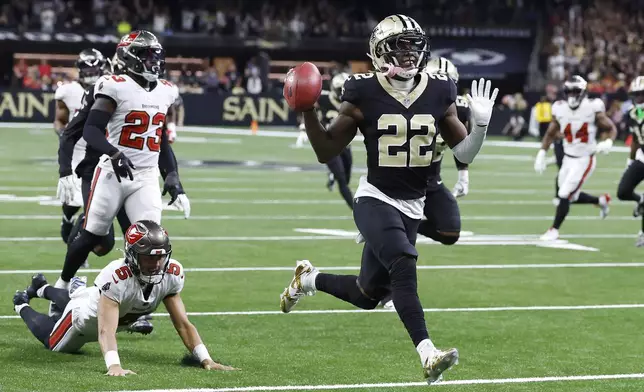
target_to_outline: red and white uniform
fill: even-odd
[[[161,283],[153,285],[149,295],[146,299],[143,292],[144,288],[125,263],[124,259],[118,259],[109,263],[99,274],[94,281],[94,285],[78,289],[71,295],[71,299],[50,335],[49,346],[52,351],[69,352],[77,351],[86,343],[98,341],[98,321],[97,316],[99,300],[101,295],[108,297],[119,304],[119,327],[116,332],[125,330],[129,324],[141,316],[154,312],[167,296],[181,292],[184,286],[185,278],[183,267],[177,260],[171,259]]]
[[[576,109],[571,109],[566,101],[556,101],[552,107],[552,114],[559,124],[563,134],[564,158],[558,177],[559,192],[558,197],[575,201],[578,197],[582,186],[591,176],[596,166],[595,148],[597,144],[596,139],[597,134],[596,117],[597,113],[605,112],[605,104],[599,99],[584,98]]]
[[[107,235],[113,220],[121,206],[125,207],[126,213],[132,222],[148,219],[160,223],[162,207],[161,192],[158,180],[158,162],[161,143],[162,129],[168,109],[177,98],[176,91],[171,83],[160,79],[154,89],[149,92],[127,75],[110,75],[101,77],[97,82],[94,91],[95,98],[102,96],[110,97],[116,104],[116,109],[107,126],[108,141],[126,155],[134,165],[133,180],[122,178],[120,184],[114,174],[109,157],[103,155],[95,171],[87,207],[85,229],[96,235]]]
[[[69,113],[69,122],[83,106],[83,98],[86,90],[77,81],[61,84],[54,93],[54,99],[62,101],[68,109]],[[73,172],[77,166],[85,157],[86,144],[85,140],[81,137],[74,146],[71,165]],[[71,206],[79,207],[83,206],[83,201],[81,187],[81,179],[74,174],[72,176],[75,191]]]

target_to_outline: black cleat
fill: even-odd
[[[151,322],[146,319],[144,315],[129,325],[127,331],[130,333],[139,333],[143,335],[147,335],[153,332],[154,327]]]
[[[68,221],[63,217],[62,219],[60,232],[61,234],[62,240],[66,243],[67,243],[74,225],[74,218],[69,221]]]
[[[42,287],[47,284],[47,281],[44,275],[39,273],[39,274],[34,275],[32,276],[32,280],[30,286],[27,287],[26,292],[28,296],[29,299],[36,298],[37,296],[37,291]]]
[[[16,291],[16,292],[13,298],[13,306],[17,306],[25,304],[29,304],[29,302],[30,298],[28,296],[26,291]]]

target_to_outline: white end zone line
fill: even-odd
[[[428,387],[427,383],[423,382],[406,382],[402,383],[339,384],[321,385],[298,385],[276,386],[255,386],[222,388],[162,389],[155,390],[121,391],[122,392],[164,392],[168,391],[177,392],[248,392],[281,391],[301,391],[324,390],[363,389],[397,388],[420,387]],[[503,384],[521,384],[555,382],[589,381],[608,380],[639,379],[644,379],[644,374],[630,374],[594,375],[540,377],[516,378],[492,379],[448,380],[435,383],[432,387],[448,386],[453,385],[480,385]]]
[[[482,269],[486,270],[511,269],[548,269],[571,268],[640,268],[644,267],[644,263],[636,263],[620,262],[610,263],[604,262],[602,263],[570,263],[548,264],[492,264],[470,265],[418,265],[417,270],[477,270]],[[185,268],[185,272],[267,272],[284,271],[293,272],[294,266],[277,266],[275,267],[227,267]],[[43,270],[0,270],[0,275],[6,275],[27,274],[32,275],[37,273],[50,274],[58,274],[62,270],[52,269],[45,269]],[[317,267],[321,271],[355,271],[359,270],[360,266],[331,266],[327,267]],[[98,273],[102,269],[81,269],[80,273]]]
[[[639,309],[644,308],[644,304],[608,304],[606,305],[587,305],[565,306],[520,306],[498,307],[448,308],[426,308],[422,310],[426,313],[472,313],[501,312],[528,311],[560,311],[583,310],[608,310],[631,309]],[[368,313],[395,313],[395,310],[383,309],[364,310],[362,309],[340,309],[330,310],[307,310],[295,311],[288,313],[291,315],[327,315]],[[214,311],[212,312],[187,312],[187,315],[196,317],[205,316],[260,316],[281,315],[288,318],[280,311]],[[0,315],[0,319],[20,319],[19,315]],[[169,313],[152,313],[152,317],[169,317]]]

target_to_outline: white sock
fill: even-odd
[[[59,277],[54,286],[56,288],[65,289],[69,289],[70,282],[67,282],[63,280]]]
[[[424,365],[427,359],[431,357],[436,349],[432,341],[428,338],[420,342],[416,348],[421,360],[421,363]]]
[[[19,305],[15,305],[14,308],[15,311],[19,316],[20,314],[21,309],[25,307],[29,307],[31,305],[27,304],[23,304]]]
[[[319,273],[319,271],[315,270],[313,272],[309,274],[303,279],[302,280],[302,288],[306,291],[313,291],[317,290],[315,283],[316,278]]]
[[[44,298],[44,294],[45,288],[51,286],[48,284],[46,284],[37,290],[37,296],[40,298]]]
[[[598,199],[599,199],[599,204],[602,206],[606,205],[607,203],[606,197],[604,195],[600,195]]]

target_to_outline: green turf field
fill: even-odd
[[[404,391],[425,388],[418,356],[395,312],[361,312],[323,293],[304,299],[292,315],[279,313],[279,294],[289,281],[296,260],[307,258],[323,270],[356,273],[362,248],[352,238],[355,227],[349,210],[336,192],[325,189],[326,176],[310,149],[289,149],[295,138],[182,133],[174,148],[181,162],[181,178],[192,203],[192,218],[185,221],[179,211],[166,211],[163,222],[173,239],[173,255],[188,269],[183,299],[214,359],[243,369],[232,373],[209,372],[180,364],[186,351],[166,315],[154,316],[155,331],[149,336],[118,335],[122,365],[139,374],[117,379],[107,378],[98,344],[87,345],[79,356],[47,352],[13,313],[12,294],[26,286],[33,271],[45,271],[53,282],[63,262],[65,247],[59,237],[60,207],[53,202],[57,183],[56,138],[50,130],[0,129],[0,328],[0,391],[122,391],[145,390],[278,391],[289,390]],[[470,194],[460,201],[464,234],[459,245],[448,247],[420,241],[419,289],[432,339],[439,347],[457,347],[461,354],[461,364],[445,375],[445,382],[429,388],[461,392],[500,391],[635,391],[644,389],[643,360],[644,291],[639,249],[633,247],[640,223],[631,217],[632,205],[614,201],[609,218],[600,221],[597,207],[572,205],[571,214],[561,230],[564,242],[539,247],[537,239],[550,225],[555,211],[552,203],[555,166],[539,177],[531,169],[536,149],[485,147],[470,171]],[[597,169],[584,188],[588,193],[615,193],[627,155],[622,151],[599,157]],[[362,144],[355,143],[353,190],[366,163]],[[457,176],[453,162],[447,155],[442,175],[450,190]],[[92,271],[121,256],[116,250],[106,258],[90,258]],[[219,165],[201,166],[203,160],[221,161]],[[46,303],[36,300],[33,307],[44,310]],[[82,272],[92,280],[96,272]],[[283,165],[271,169],[267,163]]]

